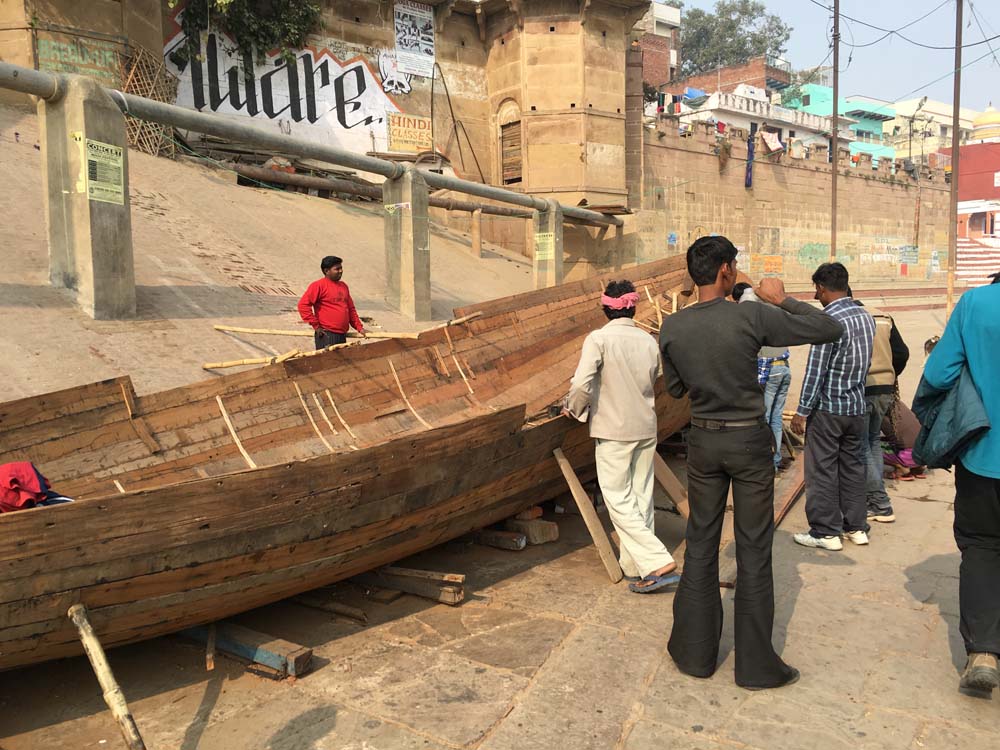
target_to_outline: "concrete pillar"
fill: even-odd
[[[40,100],[38,105],[42,156],[45,166],[43,173],[51,284],[76,290],[78,304],[94,319],[124,319],[136,317],[135,283],[128,181],[127,146],[124,117],[107,93],[93,80],[71,76],[62,95],[51,101]]]
[[[624,226],[614,226],[614,269],[616,272],[622,270],[625,253]]]
[[[560,284],[563,280],[563,219],[561,205],[556,201],[549,198],[547,211],[534,211],[533,226],[533,275],[535,288],[540,289]]]
[[[415,321],[431,321],[430,259],[428,229],[428,189],[423,177],[411,167],[407,167],[403,176],[383,182],[383,200],[386,212],[384,221],[387,285],[386,302]]]
[[[471,215],[471,248],[473,256],[477,258],[482,258],[482,213],[481,209],[475,209]]]

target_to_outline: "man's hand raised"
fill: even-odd
[[[783,283],[779,278],[771,277],[764,277],[756,290],[756,295],[759,300],[776,305],[780,305],[787,296]]]

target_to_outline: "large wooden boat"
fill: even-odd
[[[0,405],[0,462],[32,460],[60,492],[78,499],[75,503],[0,515],[0,670],[82,652],[66,610],[77,601],[87,605],[94,628],[106,647],[144,639],[234,614],[369,570],[497,521],[566,490],[552,451],[560,446],[582,476],[593,476],[593,451],[585,426],[546,409],[565,394],[585,334],[606,322],[598,303],[604,280],[590,279],[455,310],[469,322],[425,332],[416,340],[388,340],[280,363],[137,398],[127,376]],[[651,263],[614,274],[634,281],[643,296],[636,318],[655,324],[657,316],[642,287],[657,296],[680,290],[683,274],[680,258]],[[687,422],[688,406],[659,392],[657,403],[661,438]]]

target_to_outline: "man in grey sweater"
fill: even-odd
[[[666,389],[674,397],[690,396],[692,423],[688,444],[688,485],[690,506],[683,574],[673,605],[674,623],[667,649],[680,670],[705,679],[716,671],[723,613],[719,587],[718,552],[729,487],[733,487],[738,578],[735,599],[735,678],[738,685],[751,689],[779,687],[797,680],[798,672],[780,659],[771,642],[774,611],[772,565],[774,471],[771,433],[763,418],[764,398],[757,377],[757,355],[762,346],[785,346],[836,341],[844,331],[840,323],[808,304],[787,297],[780,279],[765,278],[756,295],[772,305],[737,305],[726,301],[737,279],[735,246],[723,236],[698,238],[687,251],[687,268],[699,290],[699,302],[667,317],[661,329],[660,342]]]

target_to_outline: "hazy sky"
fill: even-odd
[[[932,50],[918,47],[894,35],[875,45],[852,50],[847,44],[867,45],[883,36],[884,32],[842,19],[840,61],[840,87],[843,96],[862,95],[893,101],[923,96],[949,103],[952,99],[952,71],[954,63],[955,0],[902,0],[841,0],[840,13],[891,31],[941,6],[926,18],[900,32],[914,41],[933,46],[953,47],[945,50]],[[990,100],[1000,110],[1000,38],[990,42],[997,55],[995,60],[987,44],[966,47],[971,43],[982,42],[984,36],[973,14],[974,9],[987,38],[1000,34],[1000,3],[995,0],[966,0],[964,8],[962,92],[962,106],[977,110],[984,110]],[[793,30],[785,55],[795,69],[811,68],[822,62],[830,51],[828,36],[832,27],[830,12],[808,0],[763,0],[770,12],[779,15]],[[685,0],[684,7],[712,10],[715,0]],[[831,8],[833,0],[816,0]]]

